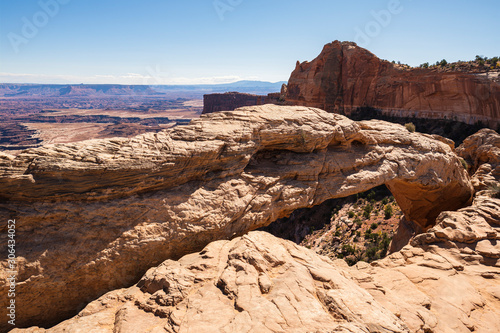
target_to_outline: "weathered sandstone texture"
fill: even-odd
[[[316,107],[329,111],[348,115],[362,107],[369,107],[381,110],[385,114],[398,117],[413,117],[431,119],[450,119],[472,124],[481,121],[495,128],[500,124],[500,83],[484,74],[453,72],[446,73],[431,69],[418,68],[412,69],[400,69],[390,62],[378,58],[370,52],[351,42],[335,42],[326,45],[320,55],[311,62],[298,63],[288,82],[288,93],[286,99],[288,104]]]
[[[198,251],[212,241],[232,238],[268,224],[298,208],[313,206],[331,198],[348,196],[385,183],[390,188],[407,218],[426,229],[432,226],[441,211],[461,208],[470,201],[473,190],[468,175],[448,142],[440,137],[408,132],[404,127],[380,121],[354,122],[343,116],[308,107],[282,107],[267,105],[205,115],[187,125],[128,139],[120,138],[51,145],[25,151],[15,157],[0,152],[0,220],[17,219],[16,235],[19,272],[17,290],[17,323],[21,326],[47,326],[73,315],[90,301],[107,291],[132,285],[150,268],[167,259]],[[6,298],[0,299],[0,316],[5,318]],[[6,262],[2,261],[1,280],[6,280]],[[6,233],[2,231],[0,241],[6,244]],[[3,296],[7,290],[3,282],[0,292]]]
[[[473,185],[477,191],[486,190],[496,186],[500,189],[500,135],[495,131],[487,129],[483,129],[466,139],[457,149],[458,154],[467,161],[471,168],[471,172],[473,173],[472,180]]]
[[[22,332],[36,333],[77,332],[97,331],[102,332],[270,332],[464,332],[497,333],[500,326],[500,216],[500,200],[486,197],[478,197],[472,206],[455,212],[443,212],[438,218],[436,226],[417,237],[400,251],[372,264],[360,262],[355,267],[348,267],[343,260],[332,261],[305,248],[262,232],[252,232],[245,236],[228,241],[213,242],[200,252],[186,256],[177,261],[168,260],[155,268],[151,268],[134,287],[110,292],[91,303],[75,317],[47,330],[34,327]]]

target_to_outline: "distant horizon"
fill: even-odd
[[[63,86],[74,85],[87,85],[110,86],[143,86],[147,87],[164,86],[206,86],[229,85],[244,82],[266,83],[271,84],[280,84],[289,82],[287,81],[276,81],[276,82],[256,80],[238,80],[238,81],[223,83],[194,84],[133,84],[111,83],[47,83],[25,82],[21,83],[17,82],[0,82],[0,85],[10,85],[8,84],[17,85],[59,85]]]
[[[426,62],[472,60],[477,55],[492,57],[500,55],[500,22],[494,9],[498,4],[493,0],[480,0],[473,3],[465,0],[423,1],[401,0],[360,0],[355,3],[350,2],[318,0],[302,1],[227,0],[178,2],[146,0],[140,2],[129,0],[114,1],[82,0],[27,0],[0,2],[0,82],[19,84],[82,84],[159,85],[183,85],[226,84],[247,80],[269,82],[287,81],[297,62],[312,61],[321,51],[324,45],[336,40],[353,41],[382,59],[404,63],[414,67]]]

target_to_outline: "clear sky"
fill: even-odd
[[[298,61],[312,60],[319,54],[324,44],[337,40],[353,40],[382,58],[415,65],[425,62],[435,62],[444,58],[450,61],[474,59],[475,55],[500,56],[500,8],[498,0],[354,0],[350,1],[318,0],[299,1],[295,0],[35,0],[1,0],[0,5],[0,82],[65,83],[179,84],[231,82],[242,79],[270,81],[286,81]]]

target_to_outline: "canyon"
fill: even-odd
[[[166,95],[126,109],[93,109],[43,108],[33,115],[23,114],[9,115],[36,121],[24,125],[5,123],[2,129],[20,150],[0,152],[0,220],[15,220],[17,245],[16,332],[270,332],[496,332],[500,324],[500,244],[500,134],[488,128],[460,140],[460,146],[443,136],[414,132],[403,126],[381,120],[350,120],[364,114],[387,119],[422,119],[424,126],[435,121],[451,121],[468,125],[483,124],[493,129],[500,125],[500,85],[496,69],[485,73],[477,66],[414,68],[385,61],[353,43],[337,41],[327,45],[314,61],[299,63],[279,93],[263,94],[269,86],[246,82],[237,83],[252,94],[232,92],[204,95],[203,115],[197,101],[167,99],[177,88],[103,85],[75,86],[0,85],[3,105],[15,105],[19,96],[45,94],[59,103],[87,103],[86,95],[101,95],[103,103],[128,103],[127,95]],[[318,255],[324,243],[311,250],[258,230],[303,208],[317,207],[331,199],[348,197],[383,185],[390,190],[402,215],[387,257],[370,263],[359,261],[348,267],[346,261]],[[86,131],[92,141],[60,137],[49,123],[76,125],[75,137]],[[7,294],[9,273],[8,260],[0,262],[0,294]],[[184,105],[192,117],[176,117],[168,107]],[[8,299],[0,299],[0,316],[5,318]],[[82,129],[86,121],[103,124],[91,130]],[[50,125],[44,136],[38,135],[45,123]],[[8,232],[1,232],[0,241],[7,243]],[[185,92],[190,98],[204,89]],[[0,332],[13,328],[1,322]],[[176,127],[162,126],[174,119]],[[46,99],[33,102],[42,106]]]
[[[409,132],[405,127],[378,120],[355,122],[343,116],[308,107],[264,105],[208,114],[186,125],[130,138],[101,139],[74,143],[48,145],[26,150],[15,156],[0,152],[0,219],[17,219],[16,238],[31,240],[18,244],[18,327],[37,325],[48,327],[74,315],[88,303],[108,291],[133,285],[148,269],[164,261],[199,251],[210,242],[238,237],[287,215],[299,208],[314,206],[328,199],[348,196],[384,184],[390,189],[406,217],[425,230],[431,230],[442,211],[454,211],[470,204],[474,191],[471,180],[450,140],[437,136]],[[0,278],[7,279],[5,261]],[[2,317],[6,307],[2,300]]]

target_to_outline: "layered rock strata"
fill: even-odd
[[[53,145],[27,150],[17,156],[0,153],[0,220],[16,219],[18,246],[17,323],[21,326],[47,326],[66,318],[106,291],[131,285],[148,269],[167,259],[198,251],[212,241],[232,238],[268,224],[298,208],[313,206],[331,198],[348,196],[384,184],[390,188],[407,217],[425,229],[432,226],[440,211],[457,209],[469,203],[472,187],[467,173],[447,141],[439,137],[408,132],[404,127],[380,121],[354,122],[343,116],[308,107],[280,107],[267,105],[205,115],[187,125],[159,132],[140,135],[131,139],[119,138]],[[4,260],[0,277],[5,281],[8,269]],[[6,299],[1,299],[0,315],[5,317]],[[6,292],[4,283],[0,293]]]
[[[450,72],[441,72],[435,69],[416,68],[412,69],[403,69],[387,61],[379,59],[375,55],[351,42],[342,42],[336,41],[326,45],[320,55],[310,62],[298,63],[289,80],[286,100],[288,104],[316,107],[329,111],[349,115],[360,108],[372,108],[380,110],[387,115],[395,117],[412,117],[430,119],[449,119],[471,124],[481,121],[496,129],[500,122],[500,84],[492,75],[472,73]]]

